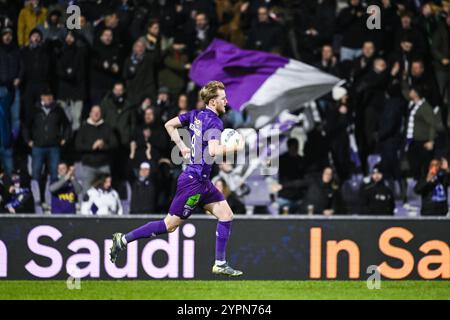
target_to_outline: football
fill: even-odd
[[[224,130],[223,131],[221,135],[221,144],[227,146],[233,146],[238,145],[243,138],[240,133],[233,129],[228,128]]]

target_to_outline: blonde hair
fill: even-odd
[[[224,90],[225,88],[224,84],[222,82],[218,81],[209,81],[200,91],[200,96],[203,101],[206,105],[208,105],[210,100],[216,98],[218,95],[218,90]]]

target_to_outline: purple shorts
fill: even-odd
[[[183,172],[179,177],[177,183],[177,191],[169,209],[169,214],[178,216],[182,219],[187,219],[192,213],[195,208],[199,206],[203,207],[204,205],[225,200],[223,194],[214,186],[210,180],[201,180],[189,174]]]

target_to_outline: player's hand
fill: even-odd
[[[276,183],[272,185],[271,188],[271,193],[277,193],[283,189],[281,188],[283,188],[281,184]]]
[[[190,157],[190,149],[186,147],[185,147],[180,150],[180,151],[182,155],[183,158],[185,159],[189,159]]]

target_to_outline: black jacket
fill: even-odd
[[[415,186],[414,191],[422,196],[422,202],[421,215],[446,215],[448,211],[448,192],[447,190],[450,184],[450,173],[443,171],[439,171],[437,175],[429,183],[426,179],[426,177],[422,177]]]
[[[136,111],[134,106],[124,97],[122,104],[115,100],[115,95],[111,92],[105,96],[100,105],[102,110],[102,114],[106,124],[107,124],[112,128],[115,133],[118,140],[122,145],[128,145],[135,130],[136,124]]]
[[[137,64],[133,63],[131,56],[127,58],[124,64],[123,77],[126,81],[128,95],[132,104],[140,103],[146,97],[156,98],[156,73],[154,56],[151,52],[146,52],[141,60]]]
[[[32,48],[28,46],[22,49],[21,54],[22,59],[24,64],[24,86],[33,86],[37,84],[46,84],[49,82],[51,70],[51,53],[49,48],[45,45],[39,45],[38,47]]]
[[[327,209],[333,209],[337,215],[338,213],[340,201],[339,187],[334,182],[326,184],[323,182],[321,174],[317,175],[312,175],[297,185],[300,187],[308,187],[307,191],[302,203],[301,209],[301,213],[308,213],[308,206],[312,204],[314,214],[323,214],[323,211]]]
[[[110,161],[110,153],[117,145],[117,141],[110,126],[106,124],[102,121],[96,125],[90,123],[88,118],[88,121],[84,122],[77,135],[75,143],[76,150],[82,153],[81,161],[85,165],[93,167],[98,167],[108,165]],[[93,143],[99,139],[103,139],[105,145],[103,149],[92,150]]]
[[[366,23],[367,19],[366,8],[362,6],[355,7],[351,6],[341,10],[336,21],[339,32],[342,34],[342,46],[355,49],[360,49],[367,35],[367,31]],[[356,15],[359,11],[360,16]]]
[[[70,127],[69,122],[62,108],[55,103],[51,106],[48,115],[44,112],[43,108],[39,102],[32,111],[32,115],[26,119],[26,124],[23,129],[23,133],[24,139],[27,143],[33,140],[33,146],[38,147],[48,147],[59,146],[61,141],[63,140],[67,141],[70,137],[71,130]]]
[[[376,183],[372,181],[368,184],[363,186],[361,192],[362,199],[361,208],[361,213],[368,215],[393,215],[395,207],[395,201],[394,196],[392,190],[385,185],[383,181]]]
[[[11,86],[15,78],[22,78],[24,72],[24,68],[19,49],[14,45],[5,45],[1,44],[0,47],[0,86]]]
[[[113,86],[115,82],[119,80],[121,74],[120,68],[121,70],[120,52],[119,47],[113,43],[113,44],[107,46],[99,41],[93,45],[91,60],[91,78],[90,80],[91,86],[105,91],[110,90]],[[113,64],[117,64],[120,70],[116,73],[113,72],[112,67]],[[107,65],[105,69],[105,62],[107,62]]]
[[[150,179],[146,179],[142,181],[138,179],[132,184],[132,193],[130,209],[130,214],[147,214],[154,213],[155,205],[155,187],[153,183]]]
[[[58,99],[64,100],[68,99],[77,100],[84,100],[86,95],[86,90],[85,63],[84,65],[85,55],[82,48],[79,48],[74,44],[70,46],[64,45],[61,52],[56,61],[56,72],[58,79],[58,86],[57,93]]]

